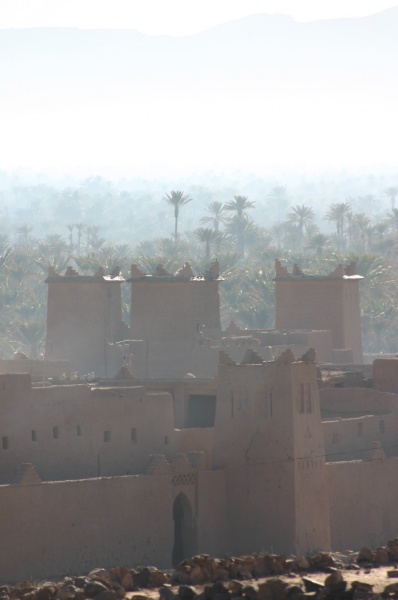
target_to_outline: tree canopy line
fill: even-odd
[[[295,262],[308,274],[329,273],[338,263],[357,262],[359,273],[365,278],[361,285],[361,312],[364,352],[396,352],[398,348],[398,310],[396,301],[398,280],[398,210],[395,206],[398,187],[391,186],[381,190],[387,205],[381,210],[375,196],[368,195],[329,203],[322,213],[310,205],[292,200],[286,186],[274,186],[268,190],[266,199],[274,218],[268,228],[258,222],[257,202],[244,195],[233,194],[225,201],[208,194],[206,202],[198,201],[194,193],[174,190],[160,196],[154,208],[146,207],[145,221],[137,205],[133,212],[130,192],[119,192],[119,200],[124,211],[124,226],[118,228],[118,239],[108,237],[107,227],[102,224],[108,218],[112,222],[114,208],[111,191],[83,195],[79,189],[61,192],[58,199],[51,198],[54,218],[43,208],[49,199],[49,190],[44,186],[13,191],[15,197],[22,193],[29,196],[30,210],[20,209],[26,218],[10,232],[10,216],[5,201],[0,207],[3,213],[3,223],[0,230],[0,357],[8,358],[17,350],[22,350],[33,358],[40,358],[44,347],[47,288],[43,283],[50,265],[62,274],[70,263],[82,274],[94,274],[100,265],[110,272],[118,265],[127,278],[131,262],[135,262],[148,273],[153,273],[159,263],[170,272],[175,272],[187,259],[196,273],[204,273],[215,258],[219,261],[223,281],[220,287],[222,319],[224,327],[233,319],[244,328],[272,328],[274,321],[274,259],[278,256],[290,269]],[[129,321],[129,286],[123,286],[123,316]],[[134,244],[136,228],[148,235]],[[71,213],[80,216],[78,220],[70,220]],[[195,212],[188,212],[198,202]]]

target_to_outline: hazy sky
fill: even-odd
[[[259,13],[281,13],[293,16],[297,20],[310,20],[330,18],[365,16],[392,7],[398,3],[393,0],[0,0],[0,28],[9,27],[62,26],[75,26],[85,28],[99,27],[104,28],[132,28],[148,34],[184,35],[196,32],[229,20],[238,19],[247,15]]]
[[[192,99],[192,106],[179,102],[177,89],[165,89],[161,97],[148,86],[139,96],[130,88],[124,97],[105,88],[70,89],[61,81],[46,82],[44,89],[34,77],[18,80],[5,60],[6,69],[0,70],[0,170],[22,168],[57,171],[125,174],[140,171],[159,171],[193,169],[218,169],[239,168],[261,172],[279,169],[296,169],[377,167],[384,164],[397,167],[396,89],[392,80],[390,94],[375,84],[354,90],[347,80],[347,99],[335,96],[332,86],[328,95],[314,81],[308,89],[287,89],[266,90],[266,82],[259,82],[258,95],[247,97],[244,87],[239,81],[234,88],[221,89],[221,84],[216,82],[212,93],[191,83],[186,92]],[[147,34],[189,35],[222,23],[258,13],[283,13],[300,20],[366,16],[397,5],[397,0],[55,0],[0,0],[0,28],[73,26],[83,28],[132,28]]]

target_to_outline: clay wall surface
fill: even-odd
[[[278,355],[288,347],[292,348],[296,358],[299,359],[303,353],[307,351],[310,347],[315,348],[318,362],[330,362],[332,358],[332,335],[330,330],[269,330],[262,330],[242,329],[233,322],[223,334],[223,344],[227,349],[228,354],[235,360],[239,360],[241,353],[244,353],[243,348],[238,355],[240,349],[244,346],[244,339],[247,338],[246,347],[252,347],[263,356],[264,360],[271,360]],[[261,344],[258,348],[255,344],[256,341]]]
[[[159,342],[194,342],[200,335],[199,328],[203,326],[203,336],[212,339],[221,339],[220,308],[217,281],[163,281],[151,281],[139,280],[132,282],[132,294],[131,329],[133,338]]]
[[[323,418],[352,417],[373,414],[385,414],[394,411],[398,411],[398,395],[371,388],[357,387],[331,387],[319,389],[321,412]]]
[[[145,365],[144,369],[147,374],[148,378],[158,379],[159,378],[168,379],[183,378],[187,373],[191,372],[192,367],[191,360],[191,355],[193,347],[193,342],[174,342],[171,340],[168,342],[160,342],[148,340],[143,340],[146,346]],[[144,371],[141,367],[138,373]]]
[[[213,376],[216,368],[205,359],[205,368],[199,366],[193,353],[200,339],[221,340],[220,310],[218,288],[218,282],[197,280],[189,281],[180,281],[170,278],[170,280],[137,280],[132,282],[131,319],[131,338],[143,340],[146,347],[145,366],[143,370],[141,355],[138,371],[141,375],[144,370],[149,378],[169,378],[182,377],[187,373],[193,371],[196,376]]]
[[[294,489],[294,466],[292,462],[287,460],[281,461],[269,460],[265,459],[257,464],[244,464],[242,458],[242,464],[226,469],[226,493],[228,501],[227,509],[229,542],[230,551],[234,554],[260,552],[295,552],[294,537],[295,518],[293,506],[295,494]],[[238,443],[238,439],[234,438],[232,443]]]
[[[207,553],[212,556],[222,556],[231,552],[228,534],[227,510],[228,500],[226,495],[225,474],[223,471],[210,471],[205,470],[198,473],[198,477],[199,491],[197,504],[198,510],[196,518],[197,522],[198,540],[198,551]]]
[[[382,445],[387,456],[396,456],[398,453],[398,413],[393,414],[364,416],[355,418],[347,418],[323,422],[323,428],[325,444],[326,461],[336,461],[356,460],[364,458],[371,447],[373,441],[379,441]]]
[[[140,378],[159,379],[169,379],[184,378],[187,374],[191,374],[200,379],[212,379],[217,373],[217,366],[220,347],[212,347],[208,345],[203,345],[196,341],[191,341],[190,343],[170,342],[143,341],[140,349],[134,349],[132,360],[132,374],[136,377]]]
[[[290,503],[294,495],[294,465],[286,459],[293,454],[293,429],[292,418],[285,419],[289,412],[287,405],[291,405],[291,383],[287,367],[281,366],[272,374],[265,365],[219,365],[219,384],[214,439],[213,463],[215,467],[226,468],[226,492],[228,500],[228,515],[231,552],[237,552],[238,547],[242,547],[244,552],[260,551],[267,542],[275,548],[291,548],[294,525],[294,512]]]
[[[175,430],[174,435],[174,448],[176,452],[188,453],[194,451],[199,451],[204,453],[204,463],[207,468],[211,468],[213,442],[214,436],[214,428],[190,428],[188,429]]]
[[[360,317],[360,298],[359,285],[357,280],[344,280],[343,285],[343,320],[344,344],[341,348],[352,349],[352,360],[349,356],[346,362],[352,362],[363,363],[362,341]],[[335,344],[334,348],[339,348]]]
[[[189,282],[161,281],[134,281],[132,285],[131,316],[131,330],[133,339],[141,339],[145,341],[161,343],[178,341],[184,343],[187,339],[191,340],[193,335],[190,311],[190,295]]]
[[[192,347],[190,355],[190,361],[189,372],[200,378],[205,378],[212,379],[217,375],[218,363],[218,359],[220,348],[219,342],[215,341],[215,346],[205,345],[198,343]]]
[[[221,337],[220,302],[218,287],[218,281],[192,281],[190,283],[192,310],[192,316],[194,320],[194,333],[196,333],[196,324],[203,325],[203,336],[212,340],[216,340],[220,341]]]
[[[13,374],[20,374],[24,373],[29,374],[34,378],[38,379],[43,378],[59,378],[64,373],[69,374],[71,370],[70,362],[66,360],[42,360],[20,359],[13,359],[9,360],[0,360],[0,374],[4,374],[8,373]]]
[[[217,392],[217,385],[216,380],[209,380],[189,377],[184,379],[156,379],[152,380],[142,379],[134,379],[134,385],[143,386],[147,392],[165,392],[170,393],[173,399],[174,415],[174,425],[176,429],[181,429],[187,426],[188,410],[188,400],[191,395],[196,395],[215,396]],[[120,384],[127,385],[128,381]],[[109,379],[109,384],[113,383]]]
[[[292,351],[294,356],[297,360],[308,350],[308,346],[305,344],[288,343],[287,339],[285,344],[275,344],[271,346],[259,346],[249,342],[249,343],[243,339],[238,337],[239,338],[224,338],[222,346],[222,350],[228,353],[231,359],[238,363],[242,362],[243,359],[248,348],[253,350],[262,358],[264,362],[270,362],[282,354],[288,348]]]
[[[344,338],[342,308],[343,310],[343,281],[337,280],[324,281],[314,280],[293,279],[275,282],[276,294],[276,320],[275,325],[277,329],[327,329],[332,331],[333,348],[344,348]]]
[[[396,500],[398,492],[398,459],[392,458],[384,460],[357,461],[327,464],[328,493],[329,497],[330,515],[331,546],[333,550],[356,549],[365,546],[375,548],[384,543],[386,539],[392,539],[398,536],[398,513],[396,509]]]
[[[150,454],[161,453],[171,457],[174,451],[174,421],[172,396],[167,393],[146,393],[142,387],[120,388],[91,388],[86,385],[58,386],[47,388],[31,388],[29,376],[0,375],[0,405],[1,419],[0,442],[0,482],[10,482],[21,463],[32,462],[43,480],[55,480],[138,473],[144,472]]]
[[[359,299],[358,280],[339,280],[293,279],[276,280],[276,318],[275,325],[277,329],[326,329],[332,331],[332,338],[333,348],[337,349],[352,348],[354,361],[362,363],[362,353],[359,314]]]
[[[7,577],[7,582],[25,579],[43,579],[56,576],[79,574],[99,566],[106,567],[122,564],[129,566],[154,564],[161,568],[170,567],[174,540],[173,503],[178,494],[183,493],[191,505],[197,532],[196,551],[220,555],[227,550],[225,539],[225,501],[223,473],[202,472],[193,478],[194,483],[182,483],[178,479],[174,485],[172,475],[134,476],[50,483],[26,486],[0,486],[0,508],[2,515],[0,526],[1,547],[0,558],[2,577]]]
[[[346,348],[344,349],[333,349],[332,352],[332,358],[331,362],[337,364],[343,364],[347,365],[349,364],[353,364],[354,360],[353,350],[350,348]]]
[[[326,454],[329,461],[341,461],[359,459],[363,458],[373,441],[380,441],[387,455],[394,456],[398,454],[398,396],[370,388],[355,387],[351,388],[325,388],[320,390],[321,407]]]
[[[386,392],[398,393],[398,358],[390,358],[386,359],[376,359],[373,363],[373,385],[375,389]]]
[[[325,525],[329,519],[328,499],[325,492],[326,484],[325,451],[319,401],[318,388],[316,377],[316,363],[294,363],[291,370],[292,388],[292,409],[295,433],[294,465],[295,471],[295,532],[294,545],[297,553],[304,554],[309,552],[316,548],[328,549],[330,545],[329,528]]]
[[[260,460],[265,456],[271,459],[278,458],[285,452],[293,453],[293,425],[290,416],[292,390],[288,367],[279,364],[273,372],[271,365],[220,365],[214,439],[214,467],[224,467],[242,463],[242,457],[246,455],[246,462],[249,458],[246,452],[250,453],[250,462]],[[253,438],[253,424],[257,433]],[[279,431],[275,432],[277,422]]]
[[[316,368],[314,363],[301,363],[290,364],[236,365],[221,364],[219,370],[218,400],[214,436],[213,463],[215,467],[224,467],[226,471],[230,541],[233,553],[239,545],[244,545],[244,551],[260,551],[266,542],[275,550],[305,552],[319,546],[328,547],[329,541],[328,526],[328,508],[324,482],[324,458],[318,397],[316,389]],[[307,411],[305,402],[303,413],[297,393],[301,395],[302,385],[312,390],[311,409]],[[311,471],[302,469],[298,462],[307,455],[311,460]]]
[[[118,340],[122,332],[121,295],[120,281],[95,280],[89,281],[69,280],[66,276],[48,280],[47,330],[46,341],[46,356],[50,359],[65,359],[69,360],[73,369],[85,373],[93,371],[100,375],[115,374],[109,372],[106,357],[106,343]]]

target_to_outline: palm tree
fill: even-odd
[[[86,226],[84,223],[80,222],[75,224],[75,228],[77,229],[77,251],[80,255],[81,249],[81,244],[82,234]]]
[[[223,221],[223,217],[222,213],[224,212],[225,208],[224,204],[218,201],[214,201],[207,205],[207,210],[209,211],[210,215],[201,218],[201,223],[205,224],[210,223],[213,225],[215,231],[218,231],[219,227],[219,224]]]
[[[325,218],[330,221],[335,221],[337,234],[339,237],[343,237],[345,232],[345,224],[346,220],[351,213],[351,205],[347,202],[342,202],[338,203],[335,203],[331,205],[329,210]]]
[[[277,208],[276,212],[278,221],[282,221],[282,212],[286,207],[288,203],[288,196],[286,187],[282,186],[274,186],[269,192],[267,197],[271,202],[276,204]]]
[[[247,240],[251,237],[253,238],[258,234],[258,229],[251,218],[245,213],[240,216],[237,214],[227,221],[225,230],[227,234],[231,236],[235,241],[237,250],[243,259],[245,253],[245,248]]]
[[[323,251],[330,245],[330,241],[327,235],[320,233],[318,233],[310,237],[306,245],[306,249],[315,250],[317,256],[320,257],[323,255]]]
[[[156,239],[151,239],[153,240],[146,240],[142,241],[135,247],[134,251],[134,255],[137,256],[154,256],[156,253]]]
[[[398,234],[398,209],[394,208],[392,208],[392,210],[390,214],[388,215],[387,220],[387,221],[393,228]]]
[[[397,256],[397,246],[395,237],[385,237],[381,239],[375,244],[374,243],[372,250],[382,255],[385,260],[390,261],[392,260],[392,258]]]
[[[207,263],[210,259],[210,249],[211,243],[216,241],[223,235],[219,232],[210,228],[206,228],[200,227],[202,228],[198,228],[192,232],[195,238],[201,243],[205,244],[205,260]]]
[[[17,228],[17,233],[21,235],[24,244],[27,245],[29,241],[30,237],[30,235],[34,229],[34,226],[31,224],[26,224],[23,224]]]
[[[188,195],[181,191],[177,190],[173,190],[161,198],[167,202],[167,203],[174,207],[174,211],[175,227],[174,236],[175,242],[177,242],[178,234],[178,220],[180,208],[188,203],[192,201],[192,198]]]
[[[69,224],[65,226],[68,229],[69,233],[69,248],[72,249],[73,247],[73,230],[75,226],[74,224]]]
[[[271,232],[276,243],[277,251],[278,253],[283,249],[290,251],[294,249],[296,250],[301,247],[302,241],[302,235],[296,226],[294,226],[292,222],[289,221],[277,222],[271,229]]]
[[[269,328],[273,326],[275,306],[275,298],[274,285],[272,280],[274,275],[273,271],[266,271],[262,269],[249,270],[244,274],[243,283],[245,293],[240,295],[241,300],[237,310],[237,318],[242,322],[244,326],[251,328]]]
[[[371,241],[372,236],[375,231],[371,224],[371,220],[366,214],[362,213],[357,213],[352,215],[352,217],[350,221],[351,233],[354,234],[354,239],[356,242],[357,248],[359,252],[365,253]]]
[[[234,196],[234,200],[227,202],[224,206],[225,210],[231,212],[235,212],[237,217],[241,218],[245,215],[245,211],[249,209],[254,208],[256,202],[249,201],[247,197],[238,195]]]
[[[395,208],[395,200],[398,194],[398,186],[389,186],[391,187],[387,187],[384,191],[384,195],[385,194],[390,197],[391,203],[391,207],[393,211]]]
[[[13,343],[18,344],[22,343],[28,350],[30,359],[37,359],[39,354],[40,347],[45,337],[45,322],[40,320],[32,320],[30,321],[24,321],[17,324],[13,333],[14,338]]]
[[[0,245],[0,268],[1,268],[6,265],[12,253],[12,249],[11,247],[7,247],[3,248]]]
[[[66,253],[70,253],[69,243],[59,234],[50,234],[45,237],[45,239],[38,242],[38,251],[42,254],[52,255]]]
[[[157,267],[161,264],[165,270],[171,273],[175,272],[179,268],[181,267],[181,261],[182,260],[158,255],[156,256],[141,256],[137,258],[137,264],[144,272],[148,272],[155,275]]]
[[[296,205],[291,208],[291,212],[288,215],[288,220],[293,223],[296,224],[300,232],[302,233],[305,226],[312,222],[314,218],[314,212],[312,208],[303,204],[304,205]]]
[[[155,247],[157,256],[166,257],[177,261],[182,260],[184,256],[188,255],[188,245],[185,241],[180,239],[176,241],[171,238],[162,237],[157,239]]]

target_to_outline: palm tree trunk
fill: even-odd
[[[205,252],[205,258],[206,262],[209,262],[210,258],[210,242],[208,241],[206,241]]]
[[[174,231],[175,242],[177,242],[178,232],[178,209],[179,208],[175,207],[174,215],[175,217],[175,233]]]

